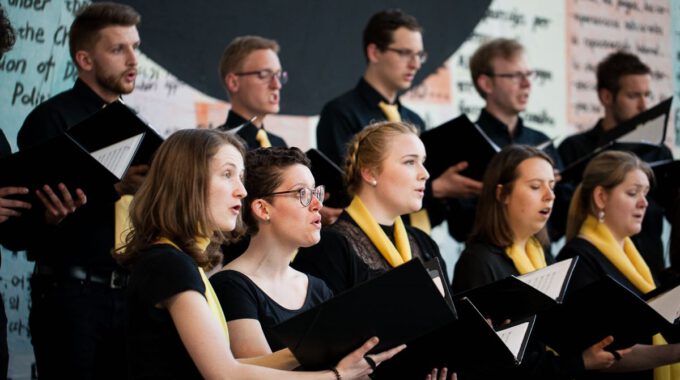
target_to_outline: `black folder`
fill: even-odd
[[[634,153],[647,162],[656,160],[655,155],[659,147],[665,140],[672,98],[667,99],[602,134],[594,150],[566,166],[560,173],[563,180],[576,183],[580,182],[585,168],[592,158],[603,151],[610,149],[629,151]]]
[[[448,368],[450,372],[454,371],[485,368],[491,366],[498,368],[508,368],[521,364],[535,321],[535,316],[509,324],[496,331],[486,321],[470,300],[466,298],[461,301],[459,310],[461,318],[434,331],[424,336],[407,343],[407,348],[388,361],[381,364],[375,374],[376,379],[423,379],[434,368]],[[526,329],[523,335],[519,337],[521,341],[516,352],[512,352],[498,334],[522,324],[526,324]]]
[[[85,120],[73,126],[67,130],[68,134],[87,150],[91,152],[110,145],[115,142],[123,140],[144,132],[144,137],[130,165],[150,164],[155,152],[164,140],[155,130],[138,116],[135,112],[120,101],[116,101],[106,106]]]
[[[454,295],[454,300],[469,298],[484,316],[491,318],[495,322],[501,322],[507,319],[513,321],[543,312],[563,302],[572,273],[578,261],[578,257],[556,263],[523,276],[511,276],[495,282],[465,291]],[[547,281],[556,281],[554,291],[549,295],[540,290]],[[540,276],[536,281],[543,282],[533,286],[519,278],[529,276]],[[560,278],[551,271],[560,267]]]
[[[116,199],[116,195],[113,187],[120,179],[94,159],[87,150],[66,134],[62,135],[13,154],[0,161],[0,186],[20,186],[29,188],[29,194],[15,197],[34,203],[39,201],[35,195],[35,190],[40,189],[46,184],[50,185],[53,191],[59,194],[57,186],[60,182],[65,184],[74,197],[76,188],[82,189],[90,201],[102,200],[106,201]]]
[[[607,349],[619,349],[629,347],[638,343],[650,343],[653,335],[662,331],[677,332],[677,318],[671,323],[655,310],[642,298],[612,278],[608,276],[568,295],[563,304],[546,312],[541,316],[543,320],[539,327],[539,333],[546,344],[560,352],[581,352],[611,334],[615,340]]]
[[[650,196],[656,200],[664,209],[668,210],[672,209],[680,193],[680,161],[676,160],[663,160],[649,163],[654,173],[655,179]]]
[[[329,207],[340,208],[346,208],[351,202],[351,198],[347,192],[343,177],[343,170],[339,167],[325,155],[317,149],[310,149],[305,153],[311,162],[311,170],[317,185],[324,185],[327,193],[331,194],[329,199],[323,203]]]
[[[463,114],[435,128],[423,132],[420,137],[425,146],[427,158],[425,165],[431,177],[435,179],[451,166],[463,161],[468,161],[468,167],[460,174],[481,181],[485,170],[492,157],[501,150],[479,127],[473,123]]]
[[[371,352],[378,352],[411,341],[454,321],[455,313],[437,288],[421,261],[414,259],[377,277],[340,294],[329,300],[274,327],[274,331],[306,369],[314,370],[332,367],[342,358],[359,347],[372,336],[379,336],[380,342]]]

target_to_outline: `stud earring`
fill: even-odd
[[[373,180],[371,183],[371,184],[373,187],[377,187],[377,180]]]
[[[604,209],[600,209],[602,210],[599,210],[597,216],[599,224],[604,222],[605,214],[605,213]]]

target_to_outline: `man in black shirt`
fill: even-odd
[[[68,202],[69,190],[62,186],[61,190],[66,198],[65,210],[73,214],[69,215],[56,208],[48,207],[30,220],[30,233],[39,239],[33,239],[27,250],[30,259],[37,261],[31,283],[32,306],[29,321],[39,377],[48,379],[53,378],[126,378],[124,329],[125,303],[121,269],[111,256],[114,245],[114,201],[117,197],[133,193],[142,181],[148,167],[141,165],[129,169],[123,180],[111,188],[111,198],[107,200],[92,200],[75,212],[75,206],[85,198],[81,191],[76,191],[76,204]],[[71,56],[78,69],[78,78],[73,88],[55,96],[36,107],[27,117],[18,135],[18,147],[23,150],[60,134],[70,127],[85,119],[106,105],[133,91],[135,83],[139,37],[136,26],[140,20],[139,14],[129,6],[113,3],[95,3],[82,9],[75,18],[69,33],[69,44]]]
[[[327,103],[322,109],[317,127],[317,148],[343,168],[347,145],[354,135],[372,122],[384,120],[409,122],[421,131],[425,130],[425,123],[418,115],[400,103],[398,94],[410,87],[416,74],[428,56],[423,47],[422,28],[414,17],[395,8],[379,12],[372,16],[363,33],[363,47],[367,63],[363,76],[355,88]],[[465,163],[453,166],[438,178],[427,182],[424,206],[430,213],[430,222],[435,225],[444,219],[439,202],[433,198],[467,197],[478,193],[481,186],[479,182],[457,174],[465,168]],[[333,210],[325,207],[321,210],[328,222],[334,221],[340,210]]]
[[[635,55],[620,51],[611,54],[598,64],[596,73],[597,79],[598,98],[604,109],[604,115],[590,130],[568,137],[559,145],[559,152],[566,166],[580,158],[586,156],[598,147],[600,137],[607,131],[647,109],[650,93],[651,69]],[[661,280],[660,276],[665,266],[662,238],[664,208],[652,198],[648,198],[649,204],[642,225],[642,231],[632,239],[656,278]],[[646,162],[651,162],[673,158],[670,150],[665,145],[655,146],[647,144],[613,144],[612,149],[630,150]]]
[[[543,150],[554,160],[556,170],[561,168],[561,161],[556,149],[544,133],[525,126],[519,114],[525,110],[530,96],[532,71],[528,67],[524,54],[524,47],[518,42],[512,39],[499,38],[490,41],[480,46],[470,58],[470,69],[472,80],[476,90],[486,103],[476,123],[500,149],[509,144],[524,144],[534,146],[548,144]],[[470,231],[475,215],[476,199],[469,200],[453,200],[449,202],[450,212],[448,219],[450,234],[460,241],[465,241]],[[552,219],[561,221],[566,218],[566,213],[571,195],[571,188],[565,185],[558,185]],[[553,224],[551,220],[551,234],[553,238],[562,236],[565,226],[564,222]]]
[[[264,130],[264,118],[269,114],[277,114],[280,109],[280,90],[287,81],[287,73],[282,70],[278,57],[279,47],[276,41],[256,36],[242,36],[234,39],[226,48],[220,61],[219,70],[220,76],[231,101],[232,107],[228,114],[226,123],[218,128],[234,132],[245,141],[249,149],[272,146],[279,147],[287,147],[285,141],[280,137]],[[252,123],[247,122],[255,117]]]

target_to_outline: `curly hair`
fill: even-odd
[[[259,231],[258,221],[253,214],[251,208],[251,204],[258,199],[272,200],[266,195],[272,193],[283,181],[283,172],[288,168],[294,165],[299,164],[311,169],[311,163],[304,153],[299,149],[295,147],[290,148],[272,147],[270,148],[260,148],[250,151],[246,154],[245,165],[246,168],[244,180],[248,194],[245,199],[242,215],[244,224],[246,225],[247,231],[250,235],[256,235]]]
[[[12,48],[16,40],[15,32],[6,13],[4,9],[0,5],[0,57]]]

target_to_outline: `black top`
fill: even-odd
[[[114,202],[91,202],[80,208],[74,214],[67,216],[58,226],[50,226],[43,220],[44,208],[41,204],[34,206],[26,218],[22,218],[22,223],[26,223],[24,231],[32,236],[40,236],[40,239],[31,239],[27,250],[29,259],[45,262],[57,267],[64,265],[79,265],[95,270],[110,270],[117,267],[111,255],[111,251],[114,245]],[[102,108],[106,103],[81,80],[77,80],[73,88],[59,94],[37,106],[27,117],[18,134],[18,145],[20,150],[27,148],[59,135],[72,126],[82,121]],[[112,199],[117,199],[117,194],[112,186]],[[72,193],[76,189],[69,189]]]
[[[245,125],[236,132],[236,135],[240,137],[246,144],[247,149],[250,150],[256,149],[260,147],[259,143],[256,139],[256,135],[258,131],[258,127],[251,123],[246,119],[232,110],[228,112],[226,123],[216,128],[222,130],[229,131],[241,125]],[[280,137],[268,131],[266,131],[268,139],[273,147],[287,147],[286,142]]]
[[[300,249],[291,265],[301,271],[321,278],[330,288],[334,294],[338,294],[363,282],[376,277],[391,269],[390,265],[352,218],[344,211],[335,223],[322,229],[320,242],[312,247]],[[406,226],[413,258],[419,257],[426,261],[437,257],[443,267],[444,262],[440,254],[438,246],[428,235],[417,229]],[[381,226],[389,238],[394,242],[394,226]],[[447,272],[444,266],[443,270],[445,277]]]
[[[642,294],[597,248],[585,239],[577,237],[566,243],[556,258],[559,260],[563,260],[574,257],[579,256],[579,261],[575,268],[570,280],[569,286],[567,290],[567,295],[571,292],[582,288],[591,283],[603,278],[608,275],[630,290],[641,296]],[[588,373],[581,378],[585,379],[618,380],[649,379],[653,379],[653,370],[632,373],[608,374],[596,372]],[[646,343],[651,344],[651,340]]]
[[[661,205],[652,198],[648,197],[648,206],[642,224],[641,233],[632,237],[634,243],[649,266],[655,278],[660,278],[665,267],[663,242],[661,237],[663,229],[663,221],[664,211]],[[598,141],[604,133],[601,119],[597,124],[590,130],[568,137],[559,145],[559,152],[565,165],[568,165],[578,159],[587,155],[597,148]],[[631,151],[647,162],[651,162],[673,158],[670,150],[665,145],[657,146],[645,144],[614,144],[610,149]]]
[[[0,223],[0,244],[5,246],[12,250],[20,250],[22,245],[20,240],[16,245],[14,239],[18,237],[16,232],[14,228],[13,228],[16,222],[15,218],[11,218],[4,222],[5,223]],[[11,153],[11,148],[7,139],[3,131],[0,129],[0,159],[9,156]],[[1,254],[0,256],[0,262],[1,260]]]
[[[234,270],[223,270],[210,277],[210,281],[221,304],[227,321],[242,319],[254,319],[259,321],[268,344],[273,352],[286,347],[273,333],[272,328],[282,322],[325,301],[333,296],[331,291],[322,280],[312,276],[308,276],[307,294],[303,306],[295,310],[285,308],[272,299],[246,275]]]
[[[582,355],[569,355],[555,356],[552,352],[546,351],[545,346],[532,334],[522,364],[518,367],[508,370],[491,369],[467,374],[461,374],[461,380],[470,379],[489,379],[493,378],[504,379],[572,379],[578,374],[584,371]],[[467,245],[456,264],[452,288],[454,293],[460,292],[503,279],[510,276],[519,274],[512,261],[506,254],[503,248],[484,243],[473,243]],[[546,261],[549,265],[555,261],[546,249],[545,254]]]
[[[512,144],[535,146],[548,141],[549,137],[543,133],[526,126],[522,118],[518,117],[517,125],[511,135],[509,127],[483,108],[476,123],[500,149]],[[470,199],[453,199],[448,202],[449,211],[448,218],[449,233],[457,240],[462,242],[467,240],[473,226],[477,207],[477,198]],[[549,221],[549,231],[551,239],[556,240],[563,235],[566,228],[566,219],[573,188],[571,184],[557,183],[555,189],[555,200],[551,217]],[[552,158],[557,169],[562,169],[562,162],[556,148],[551,142],[543,151]]]
[[[185,291],[195,291],[204,296],[206,289],[196,265],[191,257],[171,245],[157,244],[140,253],[132,268],[126,295],[128,303],[127,334],[127,348],[130,377],[136,379],[201,379],[201,376],[183,344],[168,310],[156,307],[159,303]]]
[[[347,145],[354,135],[373,122],[387,120],[379,105],[381,101],[388,103],[390,102],[386,99],[367,82],[362,77],[355,88],[327,103],[322,109],[317,127],[317,148],[340,167],[344,167],[344,161],[347,150]],[[414,125],[422,132],[425,128],[425,123],[418,115],[401,104],[397,98],[396,102],[402,121],[409,122]]]

